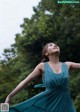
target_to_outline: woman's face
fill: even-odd
[[[57,45],[53,43],[49,43],[48,45],[47,43],[47,51],[48,55],[55,54],[57,53],[60,54],[60,49]]]

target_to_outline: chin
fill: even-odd
[[[56,54],[60,55],[60,50],[59,52],[58,50],[53,53]]]

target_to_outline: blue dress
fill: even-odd
[[[15,106],[10,107],[10,111],[8,112],[76,112],[76,110],[72,102],[72,101],[69,88],[69,78],[68,67],[65,63],[61,62],[61,73],[58,74],[54,72],[50,66],[46,61],[44,64],[44,74],[42,78],[43,83],[42,85],[38,85],[44,87],[45,85],[46,90],[42,92],[25,101],[20,103]]]

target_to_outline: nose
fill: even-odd
[[[55,45],[54,48],[57,48],[59,46]]]

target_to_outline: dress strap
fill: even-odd
[[[69,71],[68,66],[64,61],[63,64],[63,72],[67,73],[69,76]]]

